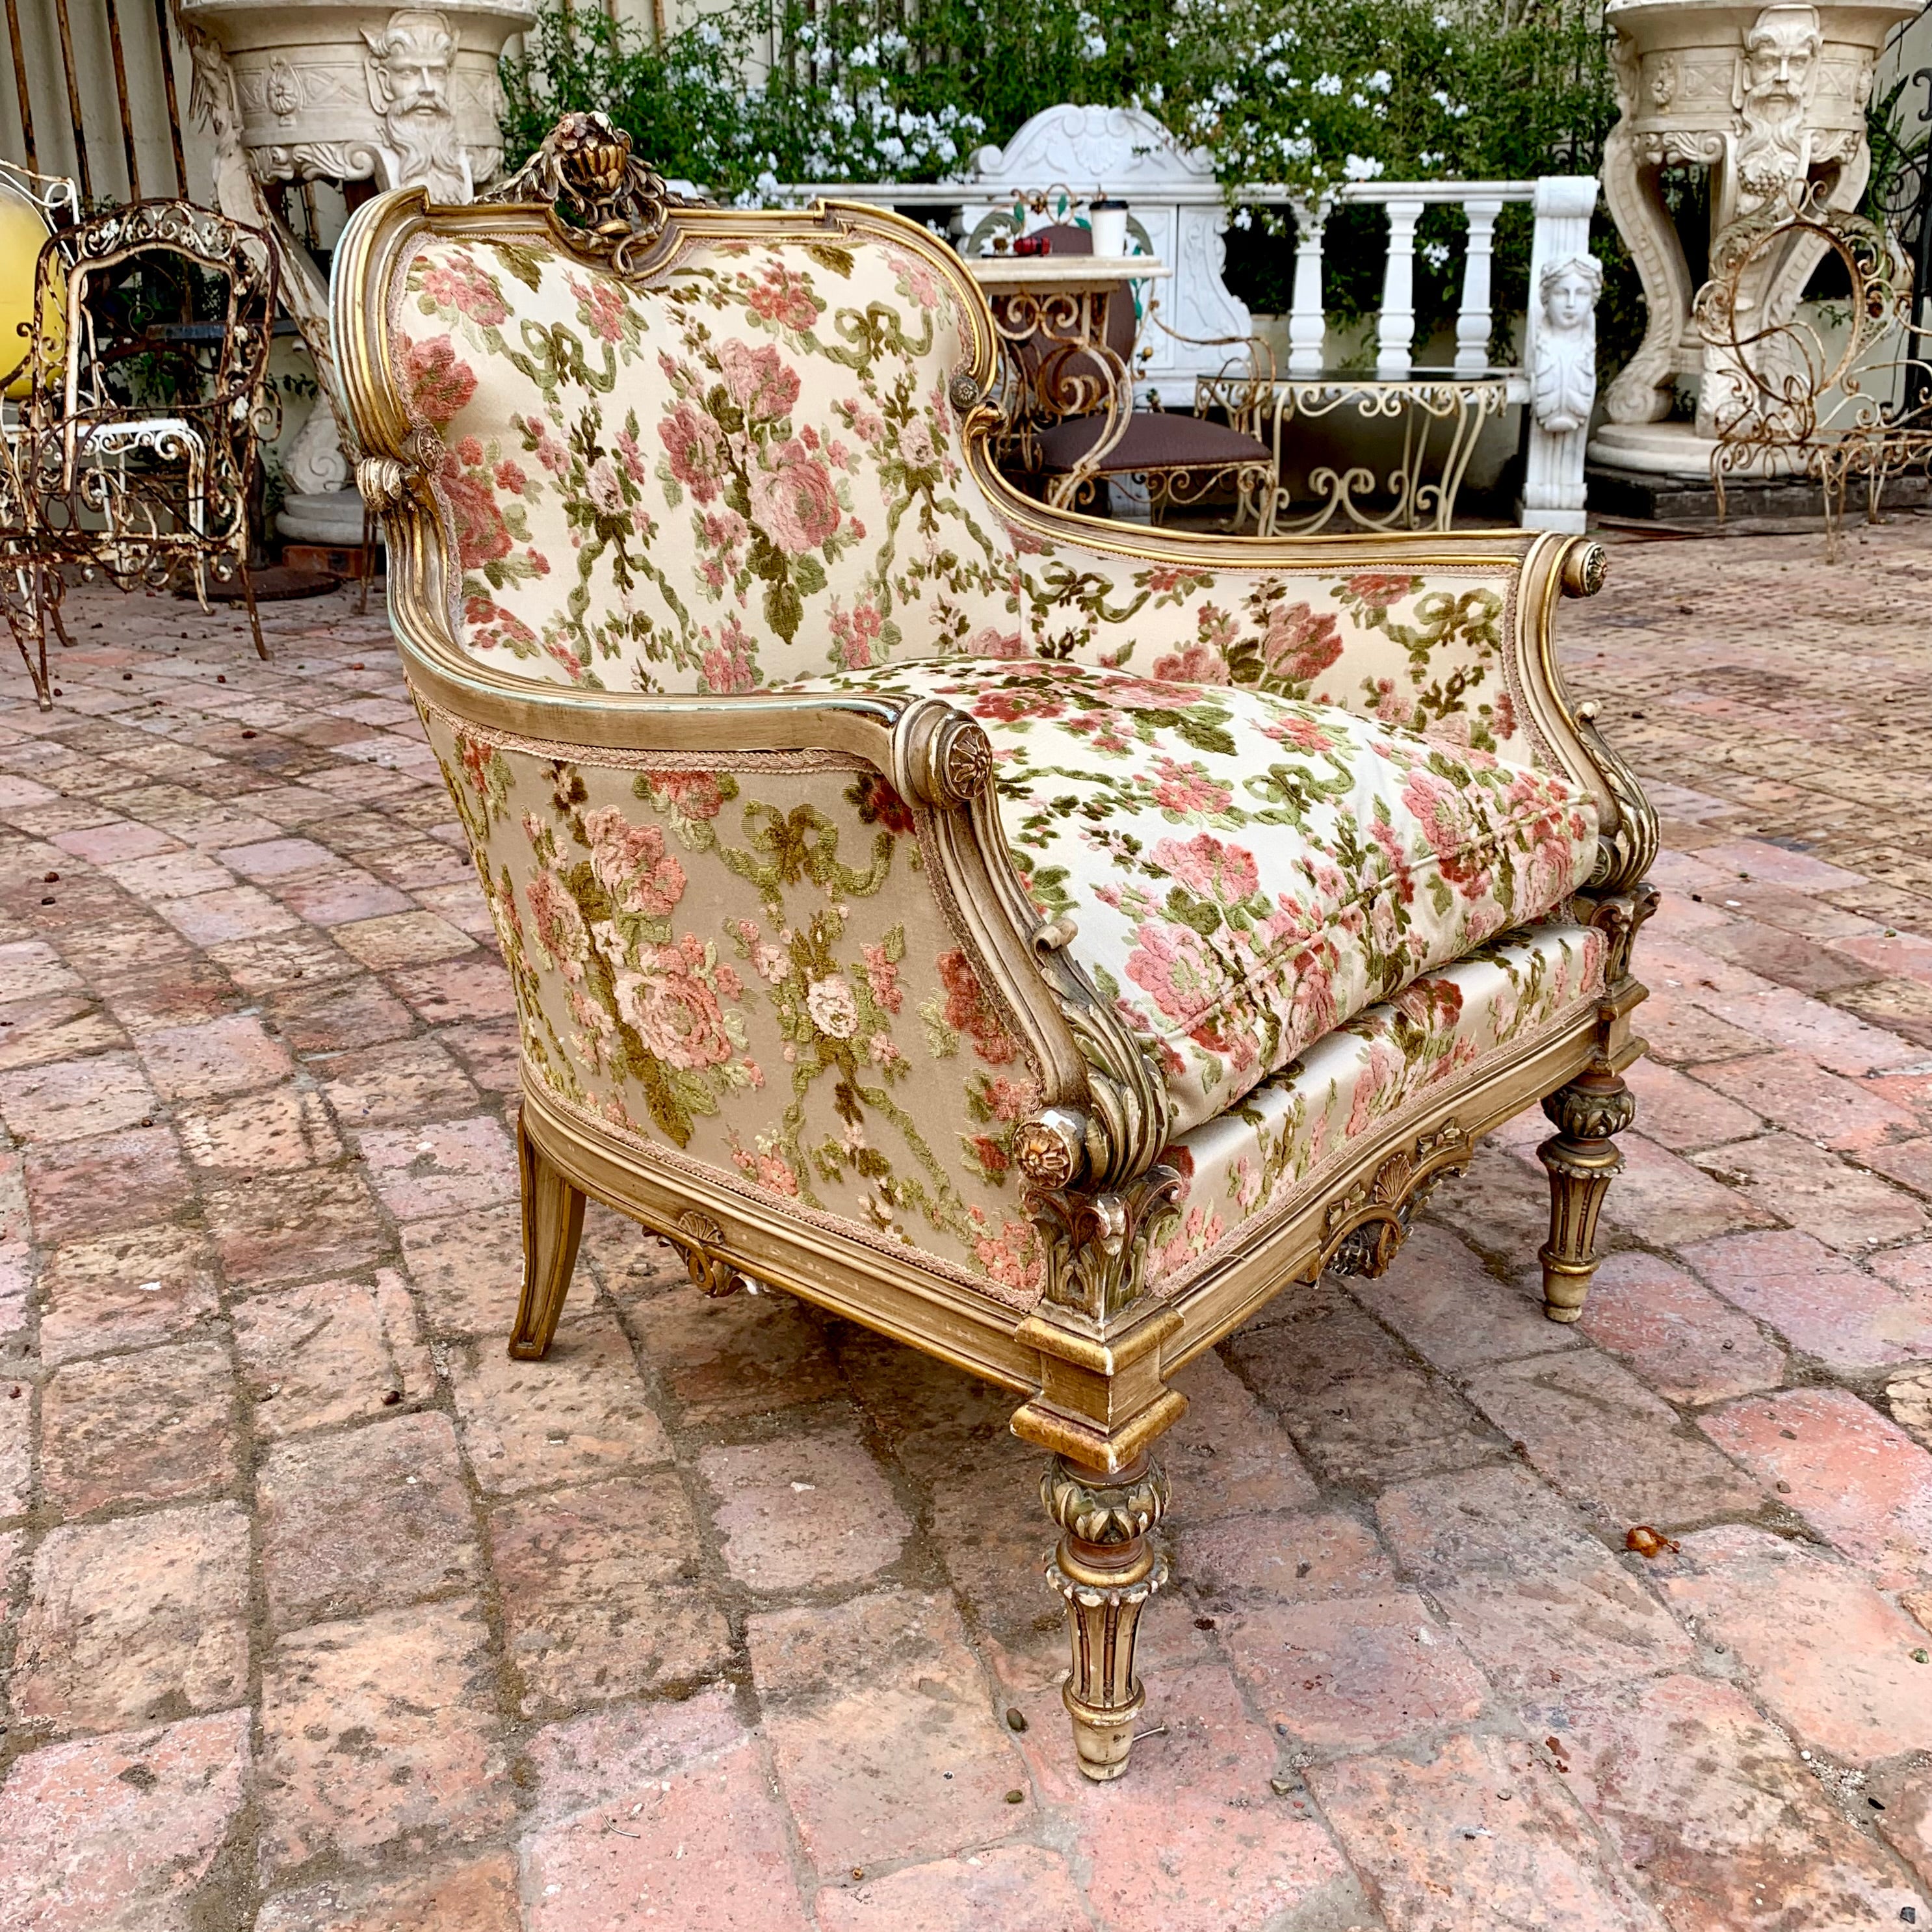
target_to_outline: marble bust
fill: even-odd
[[[1561,435],[1587,426],[1594,406],[1597,388],[1594,307],[1603,285],[1602,268],[1593,256],[1577,253],[1546,263],[1540,274],[1538,293],[1540,311],[1531,356],[1530,400],[1534,420],[1547,433]]]

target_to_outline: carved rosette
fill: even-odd
[[[1067,1606],[1071,1668],[1062,1695],[1072,1723],[1080,1768],[1088,1778],[1105,1781],[1124,1772],[1144,1693],[1133,1666],[1140,1612],[1168,1579],[1168,1560],[1148,1540],[1168,1507],[1165,1474],[1150,1456],[1110,1480],[1054,1458],[1042,1482],[1042,1498],[1049,1515],[1064,1530],[1059,1545],[1046,1567],[1048,1581]]]
[[[1474,1146],[1470,1136],[1452,1118],[1432,1133],[1419,1137],[1412,1146],[1390,1154],[1371,1176],[1328,1207],[1322,1265],[1346,1276],[1377,1277],[1390,1264],[1406,1236],[1412,1218],[1444,1177],[1467,1167]]]

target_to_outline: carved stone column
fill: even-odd
[[[1551,1180],[1550,1238],[1539,1251],[1543,1270],[1545,1312],[1553,1320],[1568,1323],[1578,1321],[1598,1262],[1594,1244],[1601,1205],[1610,1181],[1622,1168],[1623,1158],[1613,1137],[1629,1126],[1635,1114],[1635,1100],[1621,1076],[1600,1063],[1543,1102],[1544,1111],[1560,1131],[1538,1150]]]
[[[1676,379],[1694,375],[1712,389],[1713,356],[1699,339],[1691,310],[1696,292],[1660,182],[1666,166],[1691,165],[1708,170],[1712,250],[1731,224],[1808,194],[1832,210],[1854,207],[1870,168],[1864,120],[1877,57],[1892,28],[1919,10],[1916,0],[1608,0],[1620,118],[1606,142],[1604,195],[1641,276],[1649,318],[1643,343],[1607,392],[1608,421],[1590,443],[1594,460],[1624,470],[1706,476],[1714,446],[1709,398],[1702,397],[1697,423],[1666,422]],[[1761,328],[1790,320],[1817,259],[1817,249],[1798,247],[1774,266],[1753,294]]]
[[[1042,1502],[1063,1534],[1047,1568],[1048,1579],[1066,1604],[1072,1664],[1062,1697],[1071,1718],[1079,1768],[1088,1778],[1104,1782],[1124,1773],[1145,1693],[1133,1669],[1138,1624],[1144,1606],[1168,1580],[1168,1562],[1149,1538],[1168,1507],[1167,1478],[1150,1454],[1144,1454],[1112,1476],[1055,1456],[1042,1480]]]

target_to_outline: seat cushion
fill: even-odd
[[[1163,1156],[1184,1174],[1180,1212],[1152,1258],[1151,1286],[1163,1296],[1181,1293],[1234,1240],[1246,1244],[1334,1182],[1337,1173],[1360,1152],[1348,1144],[1393,1125],[1402,1114],[1430,1112],[1502,1059],[1532,1052],[1545,1040],[1585,1023],[1604,990],[1607,944],[1598,929],[1554,920],[1490,943],[1466,958],[1413,980],[1394,1000],[1368,1006],[1250,1094],[1238,1108],[1179,1138]]]
[[[1097,473],[1130,473],[1174,468],[1210,469],[1274,460],[1267,445],[1226,424],[1186,413],[1134,411],[1119,441],[1096,465]],[[1048,472],[1064,472],[1074,468],[1094,446],[1106,425],[1106,417],[1090,415],[1054,424],[1039,434],[1042,468]]]
[[[1593,801],[1567,780],[1342,712],[1243,687],[1186,686],[1068,662],[956,659],[886,666],[865,678],[821,680],[819,688],[886,689],[945,698],[981,722],[998,758],[1003,828],[1041,912],[1076,920],[1070,954],[1159,1060],[1174,1104],[1177,1135],[1213,1118],[1342,1023],[1430,971],[1564,904],[1594,864],[1597,824]]]

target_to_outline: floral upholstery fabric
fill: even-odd
[[[1082,664],[951,661],[822,681],[805,688],[887,690],[944,698],[979,720],[997,757],[1003,826],[1035,902],[1046,916],[1072,914],[1078,928],[1070,952],[1158,1060],[1174,1104],[1177,1132],[1210,1120],[1342,1022],[1439,966],[1567,902],[1594,863],[1597,819],[1592,802],[1562,778],[1250,686],[1190,686]]]
[[[438,489],[460,569],[458,634],[466,649],[538,680],[616,689],[728,692],[911,659],[1034,656],[1130,668],[1145,676],[1323,701],[1459,746],[1550,766],[1508,685],[1506,640],[1516,620],[1516,556],[1404,568],[1402,538],[1370,568],[1339,567],[1322,544],[1288,547],[1268,562],[1151,563],[1011,524],[974,472],[946,390],[971,339],[962,303],[974,298],[913,248],[878,239],[688,242],[668,271],[646,287],[508,234],[496,239],[422,238],[407,256],[394,311],[394,355],[412,412],[446,446]]]
[[[1597,929],[1553,920],[1510,935],[1411,983],[1395,1000],[1370,1006],[1327,1036],[1227,1113],[1180,1138],[1162,1156],[1182,1172],[1186,1186],[1178,1214],[1154,1254],[1151,1273],[1154,1292],[1172,1296],[1208,1270],[1231,1239],[1300,1206],[1348,1160],[1348,1143],[1409,1112],[1439,1102],[1504,1051],[1521,1052],[1571,1025],[1603,993],[1606,945]]]
[[[413,416],[438,431],[447,448],[439,487],[460,564],[460,638],[471,652],[513,658],[526,676],[607,688],[722,692],[901,657],[1017,650],[1016,563],[1007,533],[966,466],[947,386],[971,341],[956,290],[915,251],[879,243],[846,248],[824,242],[688,245],[658,284],[646,290],[522,239],[419,241],[402,277],[396,352]]]
[[[1024,632],[1033,654],[1126,668],[1162,680],[1242,688],[1334,706],[1444,742],[1541,766],[1552,764],[1510,688],[1506,645],[1517,590],[1515,560],[1402,567],[1402,538],[1389,540],[1388,556],[1369,568],[1346,568],[1322,558],[1320,544],[1302,545],[1303,559],[1244,564],[1227,550],[1215,551],[1211,565],[1162,563],[1015,530],[1021,557]]]
[[[429,710],[425,723],[472,844],[516,994],[525,1074],[554,1097],[675,1161],[688,1158],[796,1213],[825,1215],[882,1246],[910,1246],[996,1297],[1024,1307],[1038,1294],[1042,1272],[1035,1232],[1019,1210],[1010,1152],[1012,1129],[1040,1101],[1035,1071],[983,992],[924,880],[911,813],[881,778],[853,760],[787,753],[718,762],[561,762],[503,746]]]

